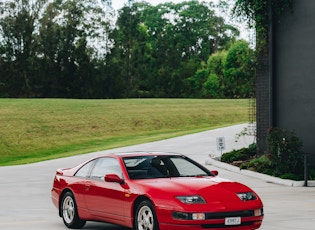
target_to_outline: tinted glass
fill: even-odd
[[[104,180],[104,176],[107,174],[116,174],[121,177],[122,176],[122,172],[118,161],[114,158],[99,158],[96,163],[93,169],[91,174],[91,178],[95,179]]]
[[[139,179],[154,178],[173,177],[196,176],[203,176],[212,175],[209,171],[198,166],[195,162],[184,157],[178,156],[139,156],[137,157],[126,157],[123,159],[130,179]]]
[[[91,161],[87,163],[78,170],[75,175],[76,176],[80,177],[84,177],[84,178],[88,177],[92,166],[94,165],[95,161],[94,159],[93,161]]]
[[[182,176],[190,176],[203,175],[207,175],[207,172],[206,172],[201,168],[189,161],[183,158],[171,158],[171,160],[177,169],[177,170],[181,177]]]

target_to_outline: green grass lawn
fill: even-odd
[[[110,100],[86,100],[64,99],[0,99],[0,165],[22,164],[85,153],[159,140],[236,124],[248,122],[248,100],[244,99],[239,100],[181,99],[132,99]]]

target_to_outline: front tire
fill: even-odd
[[[61,206],[61,212],[64,224],[69,228],[74,229],[79,229],[83,227],[85,225],[86,221],[80,219],[79,215],[78,217],[78,212],[77,207],[74,196],[71,192],[66,192],[63,197],[62,199]]]
[[[138,206],[135,215],[134,222],[135,230],[157,230],[159,229],[156,215],[155,210],[151,202],[147,200],[143,200]]]

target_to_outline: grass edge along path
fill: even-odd
[[[0,99],[0,166],[24,164],[110,149],[160,140],[208,130],[248,122],[248,100],[244,99],[223,100],[205,99],[133,99],[99,100],[55,99]]]

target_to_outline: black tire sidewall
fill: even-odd
[[[141,202],[140,203],[137,207],[136,212],[134,218],[134,228],[135,230],[139,230],[138,228],[138,224],[137,222],[139,211],[142,207],[146,206],[149,207],[153,215],[154,220],[152,221],[154,221],[154,225],[153,230],[159,230],[158,220],[157,217],[154,206],[153,206],[152,202],[148,200],[145,200]]]
[[[64,224],[69,228],[75,229],[79,229],[83,227],[85,225],[85,221],[84,221],[79,218],[77,206],[75,198],[72,192],[67,192],[63,195],[61,205],[61,209],[63,208],[64,201],[67,197],[71,197],[73,201],[74,205],[74,217],[72,221],[73,222],[68,223],[65,221],[63,213],[63,210],[61,210],[62,217]]]

